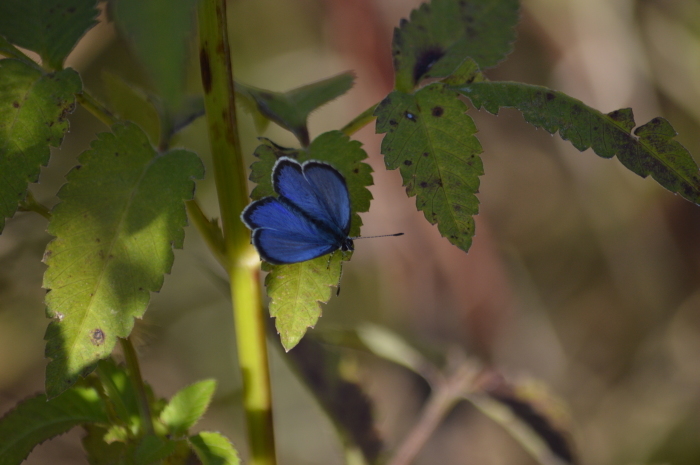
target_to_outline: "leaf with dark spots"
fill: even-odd
[[[150,299],[150,293],[160,289],[174,259],[173,247],[182,247],[187,219],[184,201],[193,198],[194,179],[203,177],[203,166],[196,154],[181,149],[158,153],[149,145],[146,134],[133,123],[113,125],[113,132],[101,134],[79,158],[83,168],[71,171],[58,195],[60,201],[53,210],[47,231],[56,238],[48,244],[45,259],[46,266],[43,287],[52,290],[46,295],[47,317],[64,316],[49,323],[46,335],[46,356],[51,359],[46,368],[46,389],[49,397],[54,397],[76,381],[80,375],[111,353],[118,339],[130,335],[135,319],[143,316]]]
[[[75,94],[81,92],[82,84],[79,75],[71,68],[52,74],[44,74],[32,66],[14,59],[5,59],[0,61],[0,232],[4,227],[5,218],[14,216],[20,202],[25,198],[29,183],[37,180],[40,173],[40,167],[49,163],[50,147],[59,147],[69,126],[65,116],[74,109]]]
[[[455,96],[455,92],[441,83],[434,83],[423,88],[413,95],[395,91],[378,106],[377,111],[377,133],[386,133],[382,143],[382,150],[387,168],[400,170],[408,196],[417,196],[416,205],[430,223],[437,224],[441,234],[463,250],[469,250],[474,232],[473,215],[477,215],[479,202],[475,195],[483,169],[478,155],[483,150],[475,136],[476,128],[471,118],[465,114],[467,106]],[[400,121],[395,131],[390,133],[391,120]],[[406,114],[415,115],[412,119],[398,117]],[[433,116],[436,107],[440,117]]]
[[[521,111],[526,121],[553,134],[558,131],[561,138],[569,141],[580,151],[590,148],[598,155],[605,158],[616,156],[625,167],[643,177],[650,176],[662,186],[696,204],[700,205],[700,172],[696,163],[685,147],[675,140],[676,132],[666,119],[658,117],[630,132],[636,125],[631,108],[626,108],[604,114],[565,94],[542,87],[512,82],[477,82],[456,87],[458,91],[470,98],[476,108],[484,107],[489,113],[497,114],[500,107],[516,108]],[[555,95],[553,99],[546,96]]]
[[[451,75],[467,58],[471,58],[482,68],[492,67],[502,60],[511,51],[511,44],[515,38],[514,28],[518,20],[518,0],[474,0],[467,2],[456,2],[452,0],[434,0],[429,3],[425,3],[411,13],[410,21],[401,20],[399,28],[394,31],[392,52],[396,74],[395,89],[409,93],[422,80],[428,78],[441,78]]]
[[[344,73],[339,75],[282,93],[273,92],[237,83],[235,85],[236,92],[243,97],[242,101],[247,101],[247,106],[255,105],[257,111],[265,117],[293,133],[299,140],[302,146],[308,146],[310,141],[307,125],[308,117],[313,111],[347,92],[353,85],[354,77],[353,73]]]

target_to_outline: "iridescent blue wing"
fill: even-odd
[[[294,206],[273,197],[267,197],[250,204],[241,214],[241,219],[253,232],[252,240],[260,255],[264,260],[272,264],[288,264],[306,261],[331,252],[339,248],[342,244],[332,232],[318,225],[305,214]]]
[[[318,196],[320,204],[324,205],[332,223],[342,231],[344,236],[348,235],[350,229],[351,211],[351,207],[349,194],[345,179],[336,169],[327,164],[315,161],[308,161],[302,165],[304,176]]]
[[[334,232],[338,240],[344,239],[348,235],[350,224],[350,201],[347,187],[343,176],[333,167],[325,163],[314,161],[308,161],[301,165],[293,159],[282,157],[277,162],[273,170],[273,188],[280,196],[316,221],[321,223]]]

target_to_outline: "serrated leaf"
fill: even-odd
[[[165,424],[168,429],[168,434],[175,437],[186,433],[202,416],[206,411],[216,388],[216,381],[212,379],[208,379],[193,384],[183,389],[176,393],[161,413],[160,420]]]
[[[203,465],[240,465],[240,460],[237,452],[228,439],[219,433],[211,432],[202,432],[189,438],[190,443],[197,456]]]
[[[700,204],[700,173],[697,165],[686,148],[673,139],[677,133],[666,119],[658,117],[634,130],[634,135],[629,132],[636,126],[631,108],[623,109],[604,114],[563,93],[539,86],[508,82],[480,82],[459,87],[459,91],[470,99],[476,108],[484,107],[489,113],[497,114],[499,107],[512,107],[522,112],[526,121],[553,134],[558,131],[562,139],[570,141],[580,152],[590,148],[598,155],[604,158],[610,158],[616,155],[625,167],[643,177],[651,176],[662,186],[696,204]]]
[[[236,83],[236,92],[248,97],[256,103],[258,111],[263,115],[294,134],[299,140],[302,146],[309,146],[309,134],[307,126],[307,120],[310,113],[325,104],[347,92],[353,86],[354,76],[351,72],[338,75],[282,93],[269,91]]]
[[[337,285],[340,277],[342,260],[346,259],[351,255],[338,252],[329,256],[323,256],[309,261],[288,265],[270,266],[265,269],[270,271],[265,281],[268,294],[272,300],[269,307],[271,316],[276,317],[276,327],[286,350],[293,348],[304,335],[308,327],[313,327],[322,313],[318,302],[327,302],[331,296],[330,286]],[[266,196],[275,195],[272,187],[271,174],[275,161],[282,155],[294,158],[301,162],[311,159],[327,162],[333,166],[344,176],[350,193],[352,213],[350,236],[358,236],[362,222],[357,213],[368,211],[372,195],[366,187],[372,184],[371,167],[361,161],[368,157],[360,142],[351,140],[340,131],[332,131],[323,134],[316,138],[307,149],[290,149],[279,146],[263,138],[263,144],[257,148],[255,154],[260,160],[253,164],[250,179],[258,184],[250,196],[255,200]]]
[[[94,423],[106,424],[108,419],[103,402],[95,389],[84,387],[75,387],[68,390],[61,395],[47,401],[47,396],[39,395],[21,402],[12,410],[0,419],[0,465],[16,465],[22,462],[35,446],[51,438],[64,433],[78,425]]]
[[[194,178],[202,178],[203,172],[202,163],[194,153],[184,150],[173,150],[157,155],[142,130],[132,122],[113,126],[113,133],[102,133],[79,158],[81,164],[69,173],[67,184],[63,186],[58,195],[61,201],[54,209],[48,232],[56,237],[48,246],[44,260],[48,267],[44,277],[44,287],[50,290],[46,299],[48,317],[56,319],[48,326],[46,356],[52,359],[47,368],[47,393],[52,397],[66,389],[83,373],[91,371],[96,362],[110,354],[118,337],[128,337],[135,319],[142,316],[148,304],[151,292],[158,291],[173,262],[173,247],[181,248],[187,219],[183,201],[193,198]]]
[[[98,13],[96,0],[1,0],[0,5],[0,34],[16,45],[37,52],[41,57],[45,65],[52,69],[62,69],[63,62],[80,38],[97,23],[95,19]]]
[[[517,0],[473,0],[467,1],[445,0],[433,0],[429,3],[425,3],[411,13],[409,21],[402,20],[400,27],[395,29],[392,50],[396,74],[395,81],[396,90],[409,93],[422,79],[448,76],[468,57],[473,59],[482,69],[494,66],[503,59],[511,50],[511,45],[515,38],[515,27],[519,17]]]
[[[110,108],[123,120],[127,120],[132,121],[137,124],[148,134],[150,141],[154,144],[158,144],[160,129],[159,115],[153,104],[149,100],[148,94],[144,91],[126,82],[118,76],[104,70],[102,77],[110,104]]]
[[[25,198],[29,182],[37,182],[41,167],[47,164],[50,154],[50,147],[59,147],[69,126],[67,117],[75,107],[75,94],[81,92],[82,84],[79,76],[74,70],[68,69],[52,74],[43,74],[32,66],[13,59],[0,60],[0,172],[2,176],[0,184],[0,231],[4,228],[5,218],[13,216],[17,209],[19,202]]]
[[[479,187],[479,176],[483,174],[483,167],[479,155],[482,151],[481,145],[475,136],[476,128],[471,118],[465,114],[467,106],[457,98],[457,93],[446,88],[443,84],[437,83],[425,87],[413,95],[394,91],[380,104],[375,113],[378,117],[376,129],[378,133],[386,133],[381,148],[388,169],[399,168],[407,194],[416,197],[416,206],[431,224],[437,223],[440,233],[455,245],[465,251],[469,250],[474,232],[474,216],[478,213],[479,202],[475,195]]]
[[[168,111],[175,111],[182,105],[185,87],[185,71],[194,24],[196,0],[151,0],[147,1],[137,0],[120,0],[114,4],[114,22],[129,40],[135,52],[151,78]]]

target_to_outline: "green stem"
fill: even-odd
[[[198,12],[200,47],[199,52],[208,128],[214,169],[233,304],[239,363],[243,381],[243,400],[247,423],[251,458],[246,462],[252,465],[274,465],[276,461],[272,415],[272,402],[263,310],[259,277],[259,260],[250,242],[250,233],[238,217],[248,202],[248,194],[245,164],[240,146],[235,108],[235,95],[226,20],[226,0],[201,0]]]
[[[350,136],[361,129],[365,126],[370,123],[376,119],[374,113],[379,104],[375,104],[363,112],[348,123],[340,130],[346,135]]]
[[[52,219],[51,218],[51,214],[49,209],[45,206],[36,201],[36,200],[31,192],[28,192],[25,198],[19,205],[19,211],[32,211],[39,214],[48,220]]]
[[[107,126],[109,127],[118,122],[118,118],[117,118],[91,95],[87,91],[83,90],[81,94],[76,94],[76,98],[77,102]]]
[[[137,395],[138,407],[145,433],[148,435],[154,435],[155,433],[148,399],[141,373],[135,349],[129,338],[123,339],[119,339],[123,350],[128,373]]]
[[[196,199],[186,202],[189,219],[195,226],[205,241],[210,250],[222,266],[227,270],[229,269],[228,260],[226,254],[226,249],[221,229],[218,226],[215,221],[209,220],[202,210]]]

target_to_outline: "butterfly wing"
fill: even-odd
[[[249,205],[242,213],[241,217],[246,226],[253,230],[252,241],[263,259],[272,264],[287,264],[305,261],[324,255],[338,249],[341,245],[333,234],[320,227],[303,212],[293,205],[273,197],[266,197]]]
[[[308,161],[301,165],[293,159],[282,157],[277,162],[273,171],[273,187],[280,196],[332,231],[338,241],[345,239],[349,231],[350,223],[350,202],[348,190],[343,176],[333,167],[325,163],[314,161]]]

